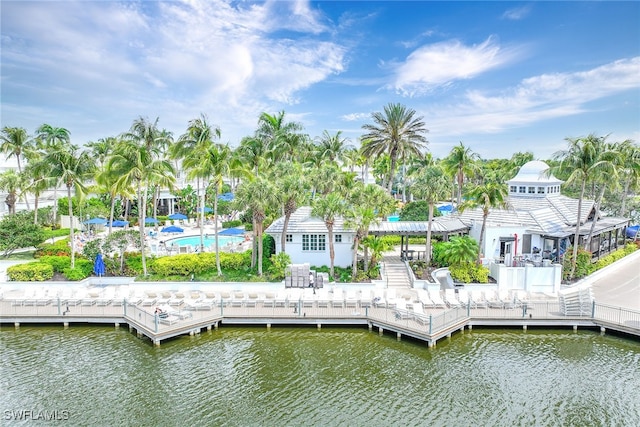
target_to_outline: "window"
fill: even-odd
[[[544,194],[545,190],[545,187],[538,187],[538,191],[537,189],[538,194]]]
[[[285,239],[286,242],[289,243],[293,242],[293,238],[292,234],[286,234]]]
[[[342,236],[341,234],[337,234],[333,237],[335,237],[335,243],[341,243],[342,241]]]
[[[510,192],[512,193],[516,193],[517,191],[517,187],[515,186],[510,186]]]
[[[316,234],[302,234],[302,251],[325,251],[326,249],[325,235],[321,234],[320,235]]]
[[[531,194],[535,194],[535,187],[528,187],[528,193]]]
[[[519,193],[526,193],[526,187],[524,186],[520,186],[519,189]]]

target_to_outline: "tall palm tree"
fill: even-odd
[[[55,127],[45,123],[36,129],[36,135],[35,139],[37,148],[42,152],[42,155],[46,157],[62,149],[66,146],[71,144],[70,139],[70,132],[65,128],[59,127]],[[54,222],[57,222],[57,192],[60,182],[58,181],[54,183],[54,191],[53,212]],[[50,166],[45,163],[45,166]]]
[[[143,274],[147,275],[145,248],[145,235],[144,230],[146,218],[146,205],[148,188],[150,182],[163,176],[174,176],[174,169],[170,162],[163,158],[163,151],[168,143],[167,134],[157,129],[158,118],[153,123],[141,117],[134,121],[129,131],[121,136],[121,141],[116,147],[112,156],[107,164],[119,177],[116,184],[119,188],[135,187],[138,201],[138,207],[140,242],[142,259]]]
[[[262,141],[272,155],[272,160],[277,161],[286,159],[291,160],[295,157],[295,153],[305,140],[305,136],[301,134],[303,128],[301,124],[296,122],[285,122],[285,112],[282,111],[273,115],[264,112],[260,115],[255,137]]]
[[[22,174],[23,168],[22,170],[21,159],[24,157],[28,157],[34,148],[34,142],[25,129],[20,127],[11,127],[5,126],[0,134],[0,152],[4,153],[7,159],[14,157],[16,158],[18,169],[18,173]],[[25,197],[26,208],[30,210],[28,197]]]
[[[391,161],[389,173],[387,180],[387,190],[391,193],[398,159],[403,159],[409,154],[422,155],[422,150],[426,149],[428,142],[424,134],[428,132],[422,117],[415,117],[416,111],[412,109],[407,109],[404,105],[389,103],[384,109],[384,113],[376,112],[372,114],[373,124],[366,124],[361,127],[368,132],[361,137],[371,141],[361,150],[364,156],[379,156],[387,152]]]
[[[34,195],[34,224],[38,224],[38,213],[39,201],[41,194],[53,186],[56,181],[50,177],[49,170],[50,169],[48,165],[43,164],[42,160],[32,157],[33,160],[24,168],[24,175],[28,177],[29,183],[26,190]]]
[[[317,139],[317,151],[320,156],[332,162],[337,161],[344,161],[345,157],[345,151],[351,148],[348,138],[342,138],[342,131],[337,131],[333,136],[326,130],[324,130],[322,136]]]
[[[573,246],[572,266],[569,275],[570,279],[574,277],[575,273],[578,248],[580,244],[579,238],[582,214],[582,208],[586,185],[596,171],[604,164],[600,157],[602,150],[601,148],[604,143],[604,138],[591,134],[586,137],[574,138],[565,138],[569,145],[566,150],[561,150],[553,154],[553,159],[559,161],[558,165],[550,168],[549,172],[554,173],[570,173],[566,183],[578,182],[580,190],[576,218],[576,222]]]
[[[334,261],[335,257],[334,238],[333,232],[336,219],[345,213],[345,205],[344,200],[338,193],[331,193],[323,197],[319,197],[314,200],[312,204],[312,215],[322,218],[327,228],[329,244],[330,266],[330,273],[331,277],[334,277]]]
[[[429,207],[428,220],[428,225],[425,252],[425,260],[428,267],[431,261],[432,228],[435,206],[438,201],[442,200],[447,196],[449,188],[449,182],[443,171],[440,167],[434,165],[421,170],[417,175],[414,183],[412,189],[413,194],[418,198],[427,202]]]
[[[95,169],[95,164],[92,157],[85,151],[81,151],[77,146],[71,145],[67,145],[51,151],[46,154],[43,161],[51,166],[50,175],[57,178],[65,185],[67,191],[68,207],[68,214],[71,222],[70,229],[71,253],[71,268],[75,268],[75,242],[73,220],[73,213],[71,193],[73,187],[76,198],[80,201],[88,191],[84,183],[92,177]]]
[[[355,229],[354,243],[353,248],[352,277],[356,278],[357,272],[357,254],[360,243],[368,234],[370,226],[379,222],[381,217],[385,217],[395,210],[395,201],[389,194],[380,187],[376,185],[359,183],[348,195],[348,204],[346,207],[344,215],[345,219],[345,227],[349,227]],[[364,272],[368,271],[368,256],[367,252],[368,246],[365,246],[364,261]]]
[[[101,138],[95,142],[87,142],[86,147],[90,149],[91,154],[96,161],[98,168],[102,168],[107,161],[118,141],[117,137],[109,137],[105,138]]]
[[[260,173],[261,166],[264,164],[268,155],[268,148],[265,141],[257,137],[246,137],[241,140],[240,144],[236,150],[237,157],[246,165],[247,165],[252,169],[255,176],[257,177]]]
[[[286,235],[291,215],[296,211],[299,205],[309,199],[309,185],[308,180],[302,170],[298,163],[287,163],[283,162],[278,164],[274,170],[274,180],[277,193],[277,197],[284,216],[283,230],[281,236],[281,251],[286,253]]]
[[[634,188],[636,189],[640,188],[640,147],[628,139],[620,144],[619,149],[621,156],[621,166],[620,173],[622,178],[623,186],[622,201],[620,209],[620,216],[625,216],[626,212],[626,202],[630,189]]]
[[[252,212],[254,240],[252,258],[252,267],[257,264],[259,277],[263,274],[262,262],[263,252],[263,244],[262,240],[263,234],[263,227],[267,212],[276,204],[275,196],[276,192],[274,187],[271,181],[258,176],[257,178],[247,179],[240,184],[235,194],[234,203],[240,210],[247,210]]]
[[[474,187],[468,194],[468,198],[460,207],[460,212],[470,208],[480,208],[483,214],[483,218],[478,245],[479,249],[477,256],[477,263],[481,263],[482,252],[485,235],[486,225],[487,219],[492,209],[509,209],[510,206],[507,200],[508,194],[508,189],[505,183],[490,182]]]
[[[465,176],[469,176],[473,174],[476,168],[474,163],[480,158],[476,153],[472,152],[470,148],[464,146],[461,141],[457,146],[453,147],[448,157],[442,160],[442,163],[445,171],[454,178],[457,184],[457,205],[462,204],[462,189],[465,180]]]

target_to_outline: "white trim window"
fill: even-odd
[[[302,251],[326,251],[326,238],[324,234],[302,234]]]
[[[342,243],[342,235],[340,234],[335,234],[334,237],[334,242],[337,243]]]

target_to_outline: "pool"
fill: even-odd
[[[393,216],[388,216],[387,219],[390,222],[396,222],[400,220],[400,216],[398,215],[391,215]]]
[[[185,246],[190,245],[194,247],[200,247],[200,236],[187,236],[189,237],[184,237],[169,239],[165,240],[165,245],[168,246],[174,244],[178,246]],[[218,236],[219,247],[223,247],[230,243],[239,243],[245,241],[243,236],[238,237],[234,236]],[[203,241],[205,247],[215,247],[215,236],[210,234],[204,237]]]

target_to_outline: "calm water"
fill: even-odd
[[[440,342],[436,348],[428,349],[425,344],[370,332],[364,329],[262,328],[225,328],[193,337],[185,337],[165,342],[158,349],[129,332],[127,327],[117,330],[111,327],[22,327],[18,331],[5,326],[0,333],[0,404],[2,425],[21,425],[8,419],[8,411],[68,411],[69,422],[57,421],[61,425],[240,426],[390,426],[540,426],[637,425],[640,420],[640,342],[590,332],[497,330],[475,330]]]

